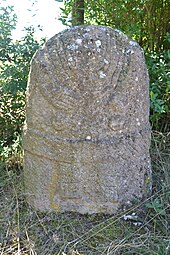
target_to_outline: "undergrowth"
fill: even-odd
[[[113,216],[103,215],[82,215],[75,213],[41,213],[36,211],[25,202],[24,195],[24,191],[22,165],[22,161],[16,157],[16,163],[14,158],[5,162],[1,162],[0,167],[1,174],[0,181],[0,204],[1,208],[0,213],[0,255],[96,255],[138,255],[142,254],[149,255],[166,255],[170,254],[170,162],[170,134],[154,133],[152,136],[152,142],[151,151],[153,174],[153,191],[152,196],[142,203],[123,212]]]

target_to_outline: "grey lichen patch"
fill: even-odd
[[[74,50],[78,49],[79,46],[76,44],[72,44],[67,46],[68,49],[73,51]]]
[[[150,191],[151,173],[149,154],[150,136],[149,117],[149,85],[147,72],[142,51],[137,43],[129,39],[121,32],[107,27],[88,25],[87,26],[70,28],[58,34],[49,40],[42,49],[37,52],[32,62],[28,88],[27,119],[23,137],[25,165],[24,166],[27,200],[31,205],[40,210],[67,211],[74,211],[82,213],[115,213],[122,208],[131,205],[134,198],[144,199]]]
[[[95,41],[95,43],[97,48],[97,52],[100,52],[100,48],[102,44],[100,40],[99,40]]]
[[[129,41],[129,44],[134,47],[137,47],[138,46],[137,42],[133,41]]]
[[[86,138],[87,141],[91,140],[92,138],[89,134]]]
[[[83,40],[81,38],[77,38],[79,39],[76,39],[76,43],[79,45],[81,45]]]
[[[100,78],[102,79],[106,77],[106,75],[107,74],[103,73],[103,71],[100,71],[99,74]]]
[[[107,64],[109,64],[109,61],[105,59],[104,58],[104,63]]]

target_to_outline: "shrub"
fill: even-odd
[[[158,53],[154,52],[148,53],[146,53],[146,60],[147,62],[150,79],[150,100],[151,104],[150,109],[151,115],[151,121],[153,129],[160,130],[158,131],[166,132],[170,131],[168,126],[170,122],[170,50],[163,50],[162,52]],[[167,33],[167,35],[165,39],[166,40],[170,42],[170,33]]]
[[[13,7],[7,7],[5,8],[0,8],[0,22],[1,26],[0,45],[0,63],[1,61],[0,70],[0,138],[0,156],[1,160],[5,160],[12,155],[13,152],[20,152],[22,127],[25,119],[25,92],[27,84],[30,62],[33,55],[43,41],[39,43],[38,41],[34,39],[34,32],[35,32],[33,27],[26,28],[26,34],[21,40],[14,42],[12,38],[12,30],[15,29],[17,19],[15,14],[13,14]]]

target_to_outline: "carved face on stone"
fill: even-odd
[[[89,26],[84,28],[72,29],[64,32],[51,39],[37,56],[36,60],[42,71],[39,73],[38,78],[41,83],[40,91],[49,101],[57,113],[49,118],[49,123],[59,136],[71,138],[84,138],[88,136],[94,139],[102,139],[103,136],[111,136],[115,133],[120,133],[132,130],[136,125],[140,125],[145,122],[144,118],[139,120],[138,115],[138,111],[140,107],[141,98],[147,96],[141,81],[143,70],[141,70],[142,66],[138,65],[137,58],[141,57],[141,52],[135,42],[131,41],[119,31],[101,27],[98,29],[98,33],[91,33]],[[140,111],[146,111],[146,109],[140,109]]]
[[[113,213],[136,197],[140,198],[145,195],[146,188],[145,179],[150,175],[149,147],[150,141],[149,134],[149,123],[148,119],[149,113],[148,78],[142,51],[138,44],[130,40],[120,31],[105,27],[88,25],[83,27],[76,27],[62,32],[50,39],[42,49],[38,51],[32,62],[28,91],[27,116],[27,126],[24,136],[25,162],[25,176],[26,190],[32,193],[27,200],[36,207],[43,210],[76,211],[83,213],[92,213],[96,212]]]

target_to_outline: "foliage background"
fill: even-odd
[[[6,7],[0,7],[0,64],[0,117],[0,160],[7,160],[13,154],[20,154],[21,150],[20,146],[21,144],[21,138],[22,128],[25,118],[25,94],[27,83],[30,64],[31,59],[36,50],[40,47],[41,41],[40,43],[34,39],[34,28],[32,27],[25,28],[27,34],[20,40],[14,42],[12,38],[12,32],[16,26],[17,18],[14,12],[13,7],[10,6]]]

